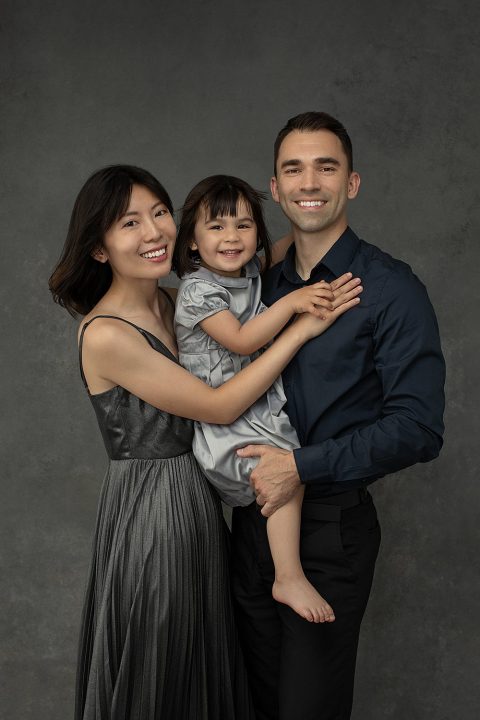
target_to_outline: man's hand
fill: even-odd
[[[249,445],[236,451],[240,457],[259,457],[259,462],[251,474],[250,481],[257,495],[257,503],[263,507],[261,511],[264,516],[269,517],[278,509],[291,499],[300,485],[300,480],[294,458],[293,452],[265,445]]]

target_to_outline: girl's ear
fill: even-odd
[[[91,257],[96,260],[102,263],[106,263],[108,261],[108,257],[104,249],[100,247],[95,250],[91,253]]]

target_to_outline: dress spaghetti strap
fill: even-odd
[[[119,320],[135,328],[139,333],[143,335],[149,344],[152,345],[147,335],[148,331],[121,317],[112,315],[97,315],[92,318],[83,325],[79,340],[79,364],[82,381],[88,393],[89,389],[83,369],[82,357],[84,333],[88,326],[95,320],[99,318],[114,319]]]

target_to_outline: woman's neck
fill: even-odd
[[[134,282],[126,282],[120,279],[114,278],[108,291],[102,299],[101,305],[106,308],[110,308],[117,314],[126,318],[153,315],[158,318],[159,317],[158,288],[157,280],[146,280],[140,279]]]

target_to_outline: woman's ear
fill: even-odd
[[[190,245],[190,249],[193,251],[197,251],[198,249],[198,247],[195,241],[191,241]]]
[[[104,249],[100,247],[95,250],[91,253],[91,257],[96,260],[102,263],[106,263],[108,261],[108,257]]]

